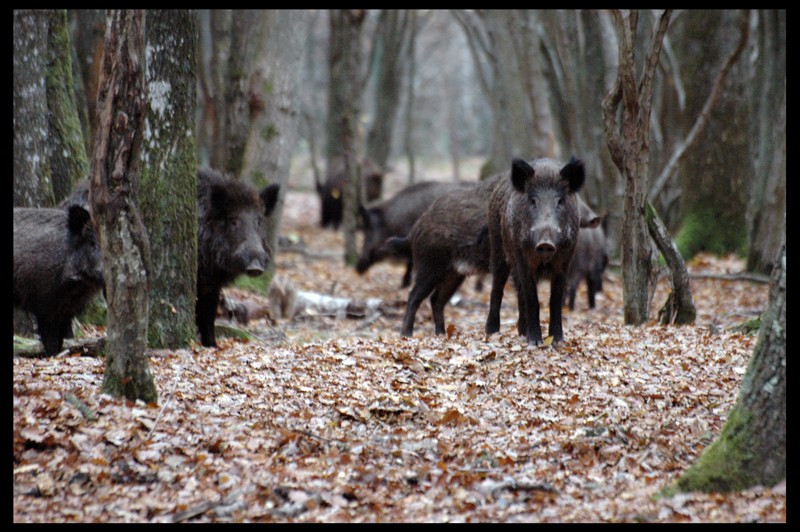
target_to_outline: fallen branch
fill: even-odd
[[[237,489],[226,496],[221,498],[219,502],[205,501],[193,507],[178,513],[172,517],[172,522],[177,523],[193,518],[215,508],[231,505],[239,496],[242,493],[243,489]]]
[[[730,280],[733,281],[748,281],[765,284],[769,284],[770,280],[769,276],[750,272],[738,272],[740,273],[724,274],[702,273],[691,273],[689,278],[696,279]]]
[[[97,415],[87,406],[74,395],[71,393],[64,393],[64,399],[68,402],[78,408],[78,409],[86,420],[93,421],[97,419]]]

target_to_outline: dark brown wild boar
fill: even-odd
[[[445,193],[435,200],[416,222],[406,238],[395,237],[389,240],[387,246],[397,249],[406,246],[411,250],[415,277],[414,285],[409,294],[401,331],[402,336],[411,336],[417,311],[422,301],[430,295],[435,334],[445,334],[443,308],[468,275],[489,272],[489,251],[487,213],[489,193],[502,176],[496,176],[477,183],[470,183]]]
[[[569,310],[575,310],[575,299],[578,285],[581,279],[585,279],[587,286],[588,305],[590,309],[595,308],[595,295],[598,291],[602,291],[602,275],[608,263],[608,255],[606,249],[606,240],[602,227],[579,229],[578,237],[568,276],[567,296]]]
[[[581,219],[591,213],[577,195],[586,180],[583,162],[573,157],[567,164],[550,159],[537,159],[529,163],[520,159],[513,159],[510,175],[499,183],[492,193],[489,203],[489,230],[491,271],[493,278],[489,312],[485,328],[487,335],[499,331],[499,316],[504,287],[511,272],[518,295],[518,330],[520,335],[526,335],[529,345],[543,345],[543,340],[539,318],[538,281],[549,278],[551,284],[549,333],[555,345],[563,341],[562,311],[568,271],[576,243],[579,227],[598,226],[601,218]]]
[[[101,290],[104,282],[101,252],[89,212],[81,206],[73,205],[65,209],[39,208],[15,208],[13,234],[13,302],[15,306],[33,314],[36,320],[39,335],[47,355],[57,354],[62,348],[64,337],[71,337],[71,319],[81,312],[95,294]]]
[[[364,236],[361,254],[355,267],[358,274],[364,274],[374,263],[387,259],[406,261],[407,267],[401,284],[403,288],[410,284],[413,267],[410,251],[403,253],[385,253],[386,248],[381,247],[388,238],[406,236],[422,213],[441,195],[464,185],[465,183],[426,181],[407,186],[388,199],[375,201],[365,206],[359,206]]]

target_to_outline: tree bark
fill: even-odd
[[[662,41],[668,27],[671,11],[662,11],[652,37],[644,62],[643,76],[637,83],[634,58],[634,39],[638,15],[634,13],[614,11],[613,16],[619,41],[619,64],[616,84],[603,101],[604,125],[609,149],[612,159],[625,178],[626,188],[622,234],[622,264],[624,311],[624,323],[631,325],[640,325],[648,319],[649,311],[648,289],[650,284],[653,260],[650,241],[645,219],[645,192],[649,169],[649,156],[648,149],[652,87]],[[622,121],[617,123],[617,109],[622,104]]]
[[[50,13],[44,10],[14,10],[14,67],[13,128],[14,132],[13,151],[13,205],[20,207],[52,207],[55,203],[52,188],[48,144],[48,122],[46,84],[47,58],[47,41]]]
[[[196,338],[195,309],[197,274],[197,206],[196,197],[197,155],[195,130],[197,50],[197,13],[184,10],[155,10],[148,13],[146,28],[147,56],[146,60],[147,110],[145,121],[147,136],[142,146],[142,168],[140,194],[140,206],[143,221],[148,230],[151,258],[149,299],[148,345],[154,348],[171,348],[186,347]]]
[[[102,389],[103,393],[156,403],[158,395],[145,351],[147,346],[149,248],[147,235],[138,210],[139,160],[146,110],[144,75],[143,32],[144,12],[113,10],[109,12],[98,92],[99,123],[94,144],[89,194],[102,251],[108,308],[106,369]]]
[[[331,10],[330,15],[330,44],[329,51],[330,81],[329,85],[327,171],[329,175],[334,168],[343,168],[346,183],[343,192],[342,222],[345,239],[344,261],[347,266],[354,265],[358,257],[355,234],[356,230],[357,210],[361,193],[359,159],[357,152],[358,118],[360,114],[361,89],[360,84],[353,81],[361,79],[362,55],[360,38],[366,14],[365,10]]]
[[[755,63],[753,102],[751,153],[755,162],[755,170],[749,190],[750,199],[747,210],[748,246],[747,269],[753,272],[767,273],[771,271],[786,229],[785,223],[781,223],[786,211],[786,10],[758,10],[756,14],[758,21],[757,33],[758,59]]]
[[[671,282],[672,290],[660,312],[659,311],[661,325],[676,324],[680,325],[695,323],[696,313],[689,284],[689,275],[684,262],[681,257],[666,228],[659,218],[653,207],[647,201],[646,208],[646,219],[649,232],[665,259],[672,274]]]
[[[689,491],[718,492],[739,491],[756,485],[771,486],[786,478],[786,434],[787,430],[786,403],[786,255],[784,242],[772,273],[768,308],[763,315],[757,342],[736,403],[729,415],[721,434],[710,447],[706,449],[698,460],[675,484],[664,491],[665,495]]]
[[[254,96],[264,102],[264,107],[255,119],[248,143],[246,160],[242,175],[260,188],[270,183],[281,184],[277,203],[272,215],[267,218],[265,225],[265,234],[274,258],[277,250],[278,232],[282,215],[285,195],[290,176],[290,160],[298,138],[300,70],[296,67],[305,52],[306,34],[309,20],[307,12],[298,10],[270,10],[265,15],[265,29],[266,39],[254,76],[257,81],[253,86]],[[265,274],[270,281],[275,271],[274,259],[267,267]]]
[[[83,88],[86,108],[86,116],[82,118],[86,149],[87,153],[91,153],[93,140],[97,125],[97,95],[99,72],[102,59],[106,21],[105,10],[69,10],[68,14],[70,19],[71,35],[74,47],[76,60],[76,69],[79,73],[81,80],[80,84]],[[81,108],[78,113],[82,113]]]
[[[57,203],[70,194],[74,184],[88,176],[88,161],[77,106],[72,75],[72,49],[67,24],[67,14],[65,10],[55,10],[50,13],[48,45],[47,88],[47,99],[49,130],[49,160],[51,171],[54,200]]]
[[[732,65],[731,72],[725,79],[713,109],[707,110],[704,105],[729,51],[743,47],[740,36],[747,33],[747,13],[741,24],[742,32],[731,31],[742,17],[738,12],[729,10],[692,11],[691,16],[679,18],[678,31],[683,24],[685,37],[675,44],[682,77],[687,83],[685,117],[682,130],[689,131],[701,111],[709,113],[709,119],[704,129],[698,133],[692,147],[688,149],[678,167],[681,188],[680,205],[683,221],[675,239],[682,256],[687,259],[701,251],[723,254],[744,251],[746,244],[745,214],[746,210],[746,179],[755,174],[750,154],[750,139],[748,104],[744,83],[747,65],[740,61]]]
[[[380,14],[376,31],[376,74],[373,120],[366,139],[366,158],[378,166],[381,172],[386,172],[392,144],[392,136],[403,84],[404,51],[409,39],[410,15],[408,10],[391,10],[383,9]]]
[[[224,148],[224,159],[221,166],[225,173],[238,178],[243,170],[246,144],[252,126],[253,110],[251,95],[249,90],[250,78],[256,54],[261,51],[264,40],[264,10],[234,10],[231,21],[231,51],[228,58],[225,82],[225,114],[223,115],[225,123]]]

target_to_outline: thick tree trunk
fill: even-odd
[[[52,188],[48,144],[48,122],[46,84],[48,31],[50,14],[47,10],[14,10],[13,48],[14,64],[13,129],[14,133],[13,150],[13,205],[20,207],[52,207],[55,203]]]
[[[109,12],[98,94],[99,119],[92,160],[90,187],[90,200],[102,250],[108,307],[106,370],[102,390],[110,395],[156,403],[158,397],[146,354],[149,300],[148,295],[148,275],[150,256],[147,234],[138,211],[139,160],[146,110],[144,75],[143,30],[144,12],[113,10]]]
[[[148,345],[154,348],[174,348],[187,346],[196,338],[195,313],[197,258],[197,211],[196,196],[197,154],[195,137],[197,18],[195,12],[182,10],[155,10],[148,13],[146,35],[148,55],[146,59],[147,109],[144,128],[149,133],[142,146],[142,167],[140,193],[140,203],[142,218],[147,228],[151,254],[150,299],[148,327]]]
[[[253,92],[265,105],[255,119],[248,143],[245,167],[242,175],[260,188],[270,183],[281,184],[278,201],[272,215],[267,218],[265,232],[268,244],[272,250],[274,259],[277,248],[278,234],[289,177],[290,161],[297,140],[300,115],[298,91],[301,71],[296,66],[303,58],[308,23],[308,12],[297,10],[272,10],[265,14],[265,28],[266,40],[256,72]],[[275,271],[275,260],[267,266],[266,277],[271,280]]]
[[[782,222],[786,209],[786,10],[761,10],[756,12],[758,19],[757,39],[758,59],[755,63],[753,104],[751,153],[755,162],[755,171],[750,187],[747,216],[748,238],[748,250],[747,267],[748,271],[764,273],[771,271],[786,228]]]
[[[665,491],[668,496],[676,491],[726,492],[742,490],[756,485],[771,486],[786,478],[786,438],[787,428],[786,405],[786,256],[784,243],[772,274],[768,307],[763,316],[756,346],[743,381],[737,402],[730,414],[720,435],[698,460],[676,483]]]
[[[755,173],[750,153],[750,139],[748,104],[744,83],[747,65],[739,60],[732,68],[731,75],[726,77],[721,91],[705,128],[698,133],[694,143],[678,166],[682,193],[680,198],[683,223],[675,239],[682,256],[687,259],[702,250],[720,254],[744,251],[746,243],[745,213],[746,209],[746,180]],[[738,26],[741,15],[734,10],[701,10],[678,19],[678,26],[682,25],[684,38],[676,43],[676,53],[680,62],[682,77],[686,82],[686,109],[683,130],[688,132],[703,108],[720,69],[730,51],[736,49],[741,33],[730,29]]]
[[[97,125],[97,91],[100,66],[102,59],[106,21],[105,10],[69,10],[70,30],[75,52],[76,64],[76,69],[80,74],[80,84],[83,88],[86,110],[86,117],[82,116],[83,110],[79,109],[83,128],[87,153],[91,153],[92,143]]]
[[[70,194],[75,183],[87,177],[89,166],[77,106],[72,75],[72,49],[67,24],[67,14],[65,10],[51,11],[49,27],[47,81],[47,98],[49,126],[49,142],[48,142],[54,200],[57,203]]]

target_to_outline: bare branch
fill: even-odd
[[[649,138],[649,131],[650,115],[652,103],[652,89],[654,81],[656,68],[659,62],[659,58],[663,40],[669,25],[669,22],[672,10],[663,10],[659,18],[657,27],[652,36],[645,62],[645,68],[639,89],[639,93],[638,97],[641,104],[641,111],[638,125],[641,129],[643,139]]]
[[[713,88],[706,101],[691,130],[684,140],[676,150],[655,181],[647,197],[652,201],[659,194],[670,176],[676,169],[688,149],[707,124],[710,118],[711,112],[721,93],[724,82],[730,70],[738,59],[748,39],[750,14],[749,10],[745,10],[742,15],[740,39],[736,47],[726,60],[715,81]]]

